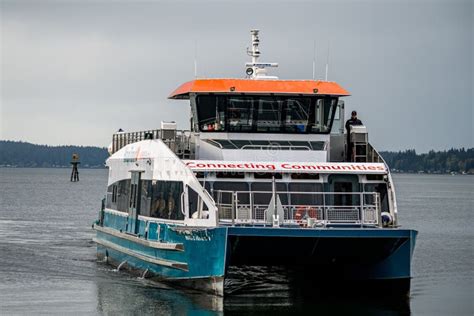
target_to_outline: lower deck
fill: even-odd
[[[128,223],[126,217],[106,211],[102,222],[94,225],[97,234],[95,240],[98,246],[98,256],[104,258],[116,265],[124,264],[149,276],[163,280],[179,282],[181,286],[194,287],[219,295],[225,294],[223,284],[229,268],[251,266],[281,266],[294,269],[309,269],[324,278],[347,280],[365,280],[410,279],[411,275],[410,264],[417,232],[412,230],[384,228],[307,228],[226,226],[212,227],[192,227],[139,219],[137,225],[139,229],[137,233],[127,233]]]

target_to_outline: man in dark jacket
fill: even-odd
[[[356,111],[352,111],[350,119],[346,121],[345,127],[347,132],[347,142],[346,159],[347,161],[351,161],[353,145],[350,141],[350,126],[353,125],[363,125],[361,121],[357,117],[357,113]]]

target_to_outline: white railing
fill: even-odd
[[[179,157],[183,159],[194,159],[194,145],[192,142],[192,132],[185,130],[163,130],[157,129],[155,130],[150,130],[134,132],[120,132],[113,134],[111,155],[112,154],[129,144],[148,139],[160,139]]]
[[[281,223],[311,227],[333,225],[343,225],[352,224],[364,226],[378,226],[380,222],[380,197],[378,192],[293,192],[277,191],[276,195],[280,199],[283,218]],[[272,215],[268,209],[272,199],[272,192],[266,191],[235,191],[215,190],[214,194],[219,214],[220,223],[245,224],[264,224],[271,223]]]

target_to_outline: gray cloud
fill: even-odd
[[[353,94],[345,99],[347,111],[357,109],[369,129],[371,141],[380,149],[396,149],[415,148],[420,151],[473,145],[473,6],[472,1],[413,1],[259,2],[145,2],[91,1],[19,2],[1,1],[1,102],[0,138],[31,141],[36,143],[108,145],[112,132],[120,127],[130,130],[159,127],[160,120],[176,120],[181,128],[187,128],[189,108],[186,102],[166,100],[167,96],[180,84],[193,78],[195,46],[197,41],[198,77],[243,77],[246,58],[245,49],[249,43],[249,28],[261,28],[263,61],[280,62],[280,68],[274,72],[281,78],[298,79],[312,78],[313,40],[317,45],[317,77],[323,77],[328,43],[330,47],[329,79],[338,82]]]

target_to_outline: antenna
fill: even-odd
[[[328,39],[327,55],[326,69],[325,76],[325,81],[328,81],[328,77],[329,63],[329,58],[330,48],[329,41]]]
[[[260,52],[258,47],[260,42],[259,37],[259,29],[253,29],[249,32],[251,32],[252,38],[252,45],[251,49],[247,47],[247,54],[252,57],[251,63],[246,63],[246,74],[249,78],[254,79],[279,79],[275,76],[267,76],[265,67],[278,67],[278,63],[266,63],[258,62],[258,57],[260,56]]]
[[[194,55],[194,77],[197,78],[197,40],[195,40]]]
[[[312,70],[313,70],[312,76],[313,80],[315,80],[316,70],[315,72],[316,62],[316,40],[313,40],[313,66]]]

